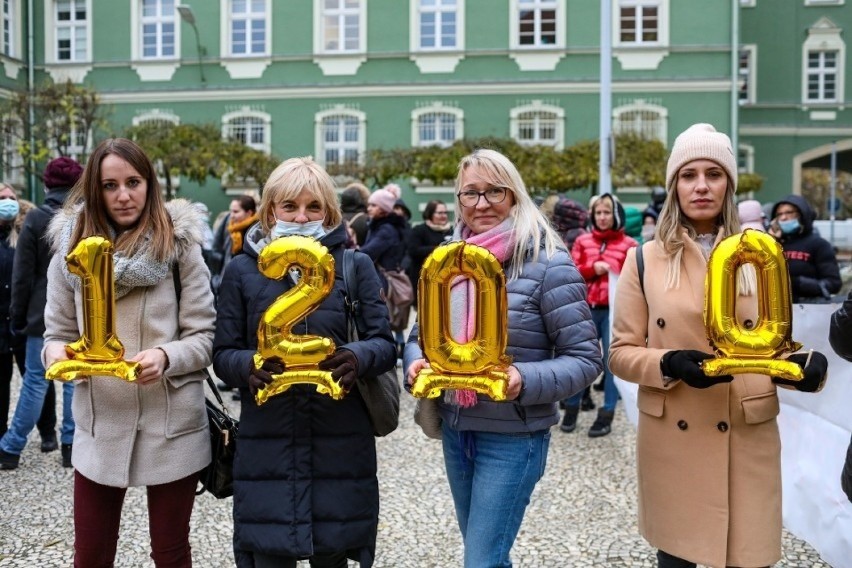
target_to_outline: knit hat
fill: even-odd
[[[763,222],[764,216],[761,205],[758,200],[746,200],[738,203],[738,212],[742,230],[749,228],[765,231]]]
[[[705,159],[715,162],[725,170],[732,187],[736,190],[738,169],[736,160],[729,137],[723,133],[717,132],[711,124],[699,123],[691,126],[683,132],[676,138],[667,163],[666,174],[666,190],[672,190],[675,185],[675,179],[679,170],[686,164],[694,160]]]
[[[62,156],[54,159],[48,163],[44,170],[43,177],[45,187],[49,189],[60,188],[71,188],[77,181],[80,177],[83,171],[82,167],[78,162],[71,158]]]
[[[393,208],[397,198],[389,191],[382,189],[374,192],[371,195],[368,203],[375,205],[384,212],[389,213],[393,211]]]

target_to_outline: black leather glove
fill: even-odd
[[[773,377],[772,379],[774,383],[781,385],[791,386],[802,392],[818,392],[822,387],[827,374],[828,364],[827,358],[821,353],[814,350],[811,354],[807,353],[798,353],[789,356],[787,360],[795,363],[801,366],[804,372],[804,378],[799,381],[795,381]],[[810,355],[810,360],[806,366],[806,361]]]
[[[284,373],[285,365],[278,357],[274,357],[265,360],[260,370],[253,365],[248,380],[249,388],[252,394],[256,394],[258,390],[262,389],[273,382],[273,375]]]
[[[357,378],[358,363],[357,358],[352,351],[345,349],[340,349],[318,364],[318,370],[331,371],[331,376],[340,383],[341,387],[347,392],[352,388]]]
[[[697,350],[674,350],[666,353],[661,360],[661,369],[664,376],[676,379],[680,379],[692,388],[704,389],[720,383],[727,383],[733,380],[733,375],[724,375],[716,377],[706,375],[700,367],[700,363],[705,360],[714,358],[714,356]]]

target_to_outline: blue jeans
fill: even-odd
[[[610,346],[610,335],[609,308],[591,308],[591,315],[601,342],[604,370],[604,403],[601,410],[614,411],[619,398],[619,394],[614,382],[614,378],[609,368],[607,359]],[[567,407],[576,408],[580,407],[582,396],[582,390],[571,397],[567,399],[565,403]]]
[[[464,568],[499,567],[511,567],[510,552],[520,527],[534,487],[544,473],[550,438],[549,430],[531,433],[505,434],[482,432],[460,432],[443,423],[443,448],[447,475],[464,544]]]
[[[28,435],[34,428],[42,410],[49,382],[44,378],[45,370],[41,361],[41,353],[43,345],[43,337],[28,336],[26,341],[25,372],[22,378],[22,385],[13,419],[9,429],[0,441],[0,450],[11,454],[20,455],[26,444]],[[71,407],[74,383],[68,382],[63,384],[63,418],[60,436],[61,444],[73,444],[74,424]]]

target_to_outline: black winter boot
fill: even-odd
[[[560,426],[560,430],[564,432],[569,433],[573,432],[576,428],[579,409],[578,407],[566,407],[564,415],[563,420]]]
[[[593,438],[605,436],[611,433],[611,425],[614,415],[614,411],[607,411],[602,409],[599,410],[597,418],[588,432],[589,437]]]

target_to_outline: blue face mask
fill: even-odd
[[[13,199],[0,199],[0,220],[8,221],[13,219],[19,214],[19,202]]]
[[[779,221],[779,227],[783,234],[791,234],[797,232],[801,227],[800,223],[798,219],[791,219],[787,220]]]
[[[303,223],[287,222],[276,219],[276,224],[272,231],[272,235],[276,238],[286,236],[292,236],[296,235],[310,237],[319,240],[327,233],[322,224],[322,220]]]

